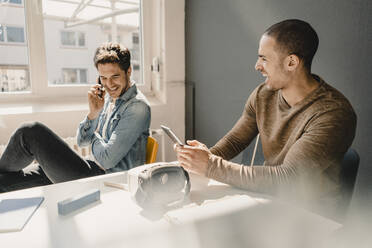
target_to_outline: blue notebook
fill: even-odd
[[[31,197],[33,198],[7,199],[0,200],[0,232],[13,232],[22,230],[23,228],[43,201],[45,197]]]

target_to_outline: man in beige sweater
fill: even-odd
[[[241,117],[230,131],[210,149],[203,144],[195,140],[187,141],[188,145],[176,147],[180,164],[189,171],[229,184],[252,191],[272,194],[304,204],[312,209],[320,207],[332,212],[340,198],[340,184],[339,179],[340,163],[344,154],[351,145],[355,135],[356,123],[356,116],[352,107],[346,98],[338,91],[326,83],[318,76],[311,73],[311,64],[319,42],[316,32],[308,23],[300,20],[286,20],[269,27],[261,38],[258,51],[258,59],[255,66],[256,70],[262,73],[266,80],[255,89],[248,99]],[[246,166],[228,161],[246,148],[259,133],[265,160],[264,166]]]

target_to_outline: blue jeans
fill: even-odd
[[[0,159],[0,193],[15,190],[54,183],[64,182],[81,178],[105,174],[105,172],[92,161],[87,161],[83,159],[72,150],[65,142],[46,126],[40,123],[36,122],[30,124],[26,124],[17,129],[10,139],[8,145]],[[38,171],[26,174],[21,170],[28,166],[35,159],[40,165]]]

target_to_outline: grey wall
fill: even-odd
[[[372,1],[365,0],[237,0],[186,0],[186,80],[195,82],[195,138],[211,146],[231,128],[240,115],[246,100],[250,93],[263,79],[253,68],[257,57],[258,42],[263,31],[273,23],[290,18],[298,18],[310,22],[318,33],[320,40],[320,45],[313,64],[313,72],[321,76],[327,82],[341,91],[351,102],[358,116],[357,134],[353,145],[358,151],[361,157],[361,162],[354,199],[371,199],[372,169],[372,103],[371,99],[372,93]],[[354,201],[354,205],[365,205]],[[187,130],[190,125],[187,121]],[[186,120],[191,120],[189,115]]]

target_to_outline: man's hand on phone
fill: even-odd
[[[88,98],[89,108],[88,119],[92,120],[97,118],[100,112],[103,108],[104,104],[104,97],[106,92],[102,89],[102,85],[98,84],[92,86],[88,92]]]
[[[201,175],[205,176],[207,172],[209,158],[212,154],[205,144],[201,143],[195,139],[191,141],[187,141],[187,145],[182,146],[178,145],[175,145],[174,148],[177,153],[177,157],[180,164],[183,167],[188,171]]]

